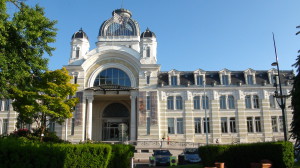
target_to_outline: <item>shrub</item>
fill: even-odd
[[[2,138],[0,141],[0,167],[20,167],[24,168],[29,167],[51,167],[55,168],[64,167],[95,167],[104,168],[108,165],[111,154],[112,147],[110,145],[102,144],[81,144],[77,145],[67,144],[53,144],[36,142],[13,138]]]
[[[109,163],[108,168],[125,168],[130,166],[130,163],[131,159],[134,155],[134,153],[135,147],[131,145],[117,144],[111,145],[112,147],[112,155]]]
[[[210,166],[214,165],[214,162],[225,162],[226,166],[232,168],[236,168],[243,167],[245,168],[250,167],[250,162],[259,162],[262,160],[266,159],[271,161],[274,168],[292,168],[294,161],[293,150],[293,146],[291,142],[274,142],[272,143],[260,143],[250,144],[228,145],[214,145],[204,146],[199,148],[199,153],[203,161],[204,166]]]

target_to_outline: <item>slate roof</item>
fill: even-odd
[[[178,71],[180,74],[180,82],[179,86],[186,86],[189,84],[191,85],[195,85],[194,72],[192,71]],[[246,80],[245,78],[244,71],[230,71],[231,77],[231,84],[229,84],[233,86],[235,85],[237,86],[241,84],[244,85],[246,84]],[[206,80],[206,85],[212,85],[210,86],[216,85],[220,85],[220,82],[219,71],[204,71],[206,72],[205,76]],[[270,84],[269,78],[267,70],[260,70],[255,72],[256,85],[261,85]],[[281,83],[284,84],[290,83],[291,85],[294,75],[294,74],[292,70],[282,70],[284,71],[280,71],[280,75]],[[158,86],[162,86],[163,83],[165,87],[166,86],[169,85],[168,74],[169,76],[168,72],[160,72],[158,75]]]

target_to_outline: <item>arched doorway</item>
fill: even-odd
[[[120,103],[112,103],[105,108],[102,115],[103,121],[102,141],[119,141],[123,140],[128,139],[129,133],[129,128],[128,130],[129,124],[129,119],[130,115],[129,111],[127,107]]]

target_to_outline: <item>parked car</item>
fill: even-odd
[[[172,155],[169,150],[154,150],[154,152],[153,156],[155,159],[155,160],[156,165],[169,165],[170,163],[170,156],[172,156]]]
[[[197,148],[186,148],[183,153],[185,161],[188,162],[193,163],[197,163],[201,162],[201,157],[200,159],[199,153]]]

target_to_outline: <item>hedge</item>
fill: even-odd
[[[111,159],[109,163],[108,168],[123,168],[130,167],[131,159],[134,155],[134,153],[135,147],[131,145],[115,144],[116,145],[112,145],[112,154]]]
[[[112,146],[105,144],[80,144],[76,145],[68,144],[52,144],[33,142],[26,142],[13,138],[7,138],[3,139],[0,139],[0,167],[20,167],[24,168],[41,167],[47,167],[52,168],[63,167],[67,168],[72,167],[91,167],[106,168],[111,157]]]
[[[199,154],[202,159],[204,166],[213,166],[215,162],[225,162],[226,167],[233,168],[238,168],[242,167],[245,168],[250,167],[251,162],[258,163],[262,160],[271,160],[273,168],[292,168],[294,163],[294,153],[293,144],[290,142],[273,142],[269,143],[259,143],[249,144],[227,145],[211,145],[199,147]]]

